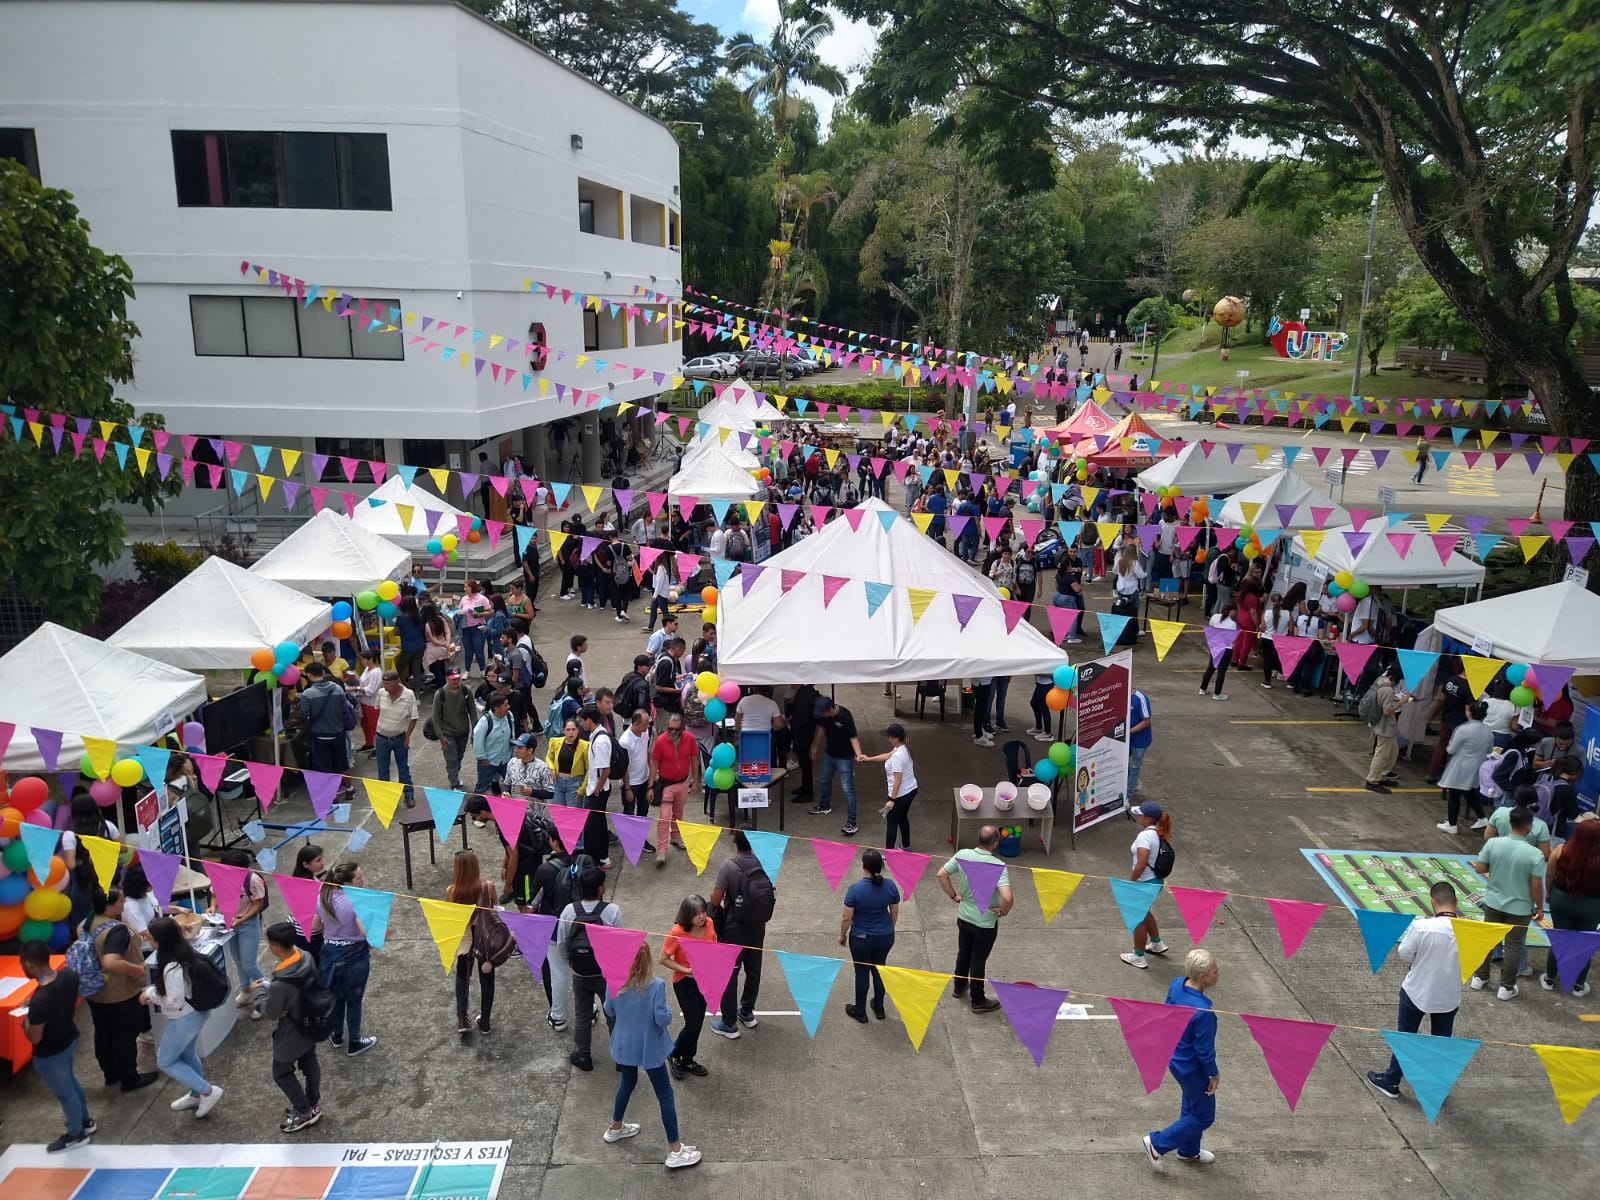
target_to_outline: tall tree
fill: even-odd
[[[752,103],[764,106],[771,116],[775,130],[781,138],[789,121],[798,113],[794,89],[801,84],[815,87],[830,95],[842,96],[848,87],[843,73],[821,59],[820,42],[834,31],[832,17],[807,0],[778,0],[778,19],[765,43],[746,32],[737,33],[726,43],[725,58],[728,70],[736,75],[746,71],[755,72],[744,93]]]
[[[5,497],[5,520],[0,522],[0,578],[52,621],[81,628],[96,613],[102,584],[95,569],[116,561],[125,549],[125,527],[115,505],[137,502],[153,512],[163,496],[177,494],[178,481],[162,484],[153,465],[147,475],[135,469],[133,457],[124,471],[113,453],[74,455],[70,439],[55,453],[45,413],[60,413],[122,424],[136,421],[135,409],[115,397],[115,387],[133,377],[132,339],[139,333],[127,317],[126,305],[133,292],[131,271],[122,258],[98,250],[68,193],[40,186],[20,165],[0,159],[0,395],[18,410],[39,409],[44,430],[41,446],[25,424],[19,438],[15,425],[0,439],[0,495]],[[159,417],[147,414],[135,422],[149,429],[163,427]]]
[[[1256,133],[1295,148],[1347,176],[1377,177],[1422,265],[1488,347],[1531,384],[1555,434],[1600,438],[1600,413],[1582,373],[1573,340],[1579,316],[1567,267],[1588,223],[1600,176],[1600,28],[1593,0],[1445,0],[1431,4],[1357,0],[1150,0],[1112,6],[1085,0],[839,0],[844,11],[883,22],[877,53],[866,79],[866,100],[889,114],[967,86],[983,96],[982,119],[968,127],[974,143],[1011,158],[1013,174],[1042,157],[1025,149],[1061,114],[1081,118],[1132,113],[1132,132],[1172,143]],[[1568,477],[1567,516],[1584,518],[1600,510],[1600,476],[1581,458]]]

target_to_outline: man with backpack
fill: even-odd
[[[978,847],[958,850],[938,871],[936,877],[939,886],[951,900],[958,903],[957,923],[958,947],[954,970],[954,994],[958,999],[970,992],[973,1013],[988,1013],[1002,1008],[999,999],[985,995],[985,968],[997,937],[999,919],[1011,910],[1014,900],[1007,870],[995,853],[1001,836],[998,827],[986,824],[978,832]],[[983,864],[985,870],[998,866],[1000,870],[990,900],[982,909],[977,905],[965,863]]]
[[[750,543],[749,538],[738,521],[733,521],[728,526],[724,541],[724,556],[726,560],[736,562],[750,561]]]
[[[332,994],[322,984],[314,958],[297,946],[294,925],[283,921],[270,926],[266,934],[268,948],[275,961],[264,1014],[275,1023],[272,1038],[273,1078],[291,1105],[279,1127],[285,1133],[296,1133],[321,1120],[320,1066],[316,1052],[317,1043],[328,1034],[328,1019],[332,1009]]]
[[[651,669],[655,660],[647,653],[639,653],[633,657],[633,669],[620,681],[614,693],[614,711],[625,724],[631,721],[633,714],[640,709],[646,710],[647,719],[653,719]]]
[[[731,1041],[740,1037],[739,1025],[756,1028],[755,1004],[759,993],[766,927],[775,910],[775,886],[753,851],[743,828],[733,831],[736,853],[721,865],[709,898],[710,909],[716,913],[717,940],[742,946],[722,996],[720,1018],[710,1025],[711,1031]],[[735,1008],[740,969],[744,971],[744,983]]]
[[[605,876],[601,870],[590,867],[579,877],[580,899],[566,905],[560,913],[555,938],[557,952],[562,958],[572,981],[575,1049],[569,1056],[571,1064],[583,1071],[593,1071],[591,1051],[594,1014],[606,995],[605,981],[586,927],[598,924],[619,928],[622,916],[617,906],[604,900]]]
[[[515,731],[510,713],[511,705],[509,697],[504,695],[494,695],[487,708],[474,725],[472,739],[477,768],[477,774],[473,791],[478,794],[485,794],[492,785],[502,779],[512,755],[512,741]]]
[[[1404,691],[1395,687],[1397,667],[1389,666],[1382,669],[1377,678],[1360,700],[1357,714],[1367,723],[1373,734],[1372,756],[1366,774],[1365,786],[1367,790],[1382,794],[1391,794],[1391,785],[1400,778],[1394,769],[1398,756],[1398,727],[1397,714],[1410,698]]]
[[[555,837],[549,837],[547,843],[549,850],[532,874],[526,910],[557,918],[570,906],[579,893],[578,881],[583,872],[593,867],[593,859],[583,853],[570,857]],[[567,1009],[570,975],[564,955],[552,952],[546,955],[541,974],[549,1010],[547,1022],[555,1032],[563,1032],[567,1026]],[[556,932],[558,939],[561,931],[559,927]]]
[[[461,789],[460,770],[464,751],[478,717],[477,705],[471,693],[462,686],[462,675],[459,669],[452,668],[447,675],[445,687],[434,694],[432,716],[433,728],[443,754],[449,786],[453,789]]]
[[[311,768],[320,771],[341,774],[349,773],[349,760],[346,752],[348,731],[359,726],[359,712],[342,685],[332,679],[321,661],[312,661],[304,670],[309,683],[298,698],[298,710],[306,725]]]
[[[583,787],[583,803],[590,811],[581,840],[581,847],[596,858],[601,870],[609,870],[611,866],[609,855],[609,829],[606,819],[612,780],[627,777],[628,753],[604,726],[602,710],[592,705],[587,705],[578,712],[578,725],[589,742],[586,777]]]

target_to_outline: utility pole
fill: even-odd
[[[1370,298],[1379,199],[1381,187],[1374,191],[1370,204],[1369,234],[1364,263],[1364,278],[1358,324],[1357,338],[1355,342],[1353,370],[1349,395],[1353,402],[1358,393],[1363,343],[1365,310]]]

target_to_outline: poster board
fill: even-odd
[[[1072,828],[1073,834],[1127,811],[1129,706],[1132,692],[1132,652],[1126,650],[1078,665],[1076,727],[1072,773],[1067,790],[1072,799]]]

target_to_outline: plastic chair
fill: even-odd
[[[924,720],[927,703],[930,698],[937,700],[939,707],[939,716],[942,722],[946,717],[946,687],[944,681],[924,681],[917,684],[914,704],[916,716]]]

